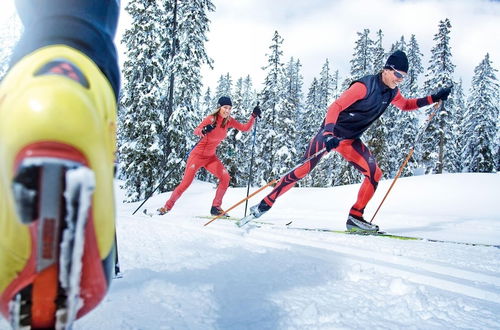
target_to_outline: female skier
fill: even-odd
[[[232,103],[229,97],[224,96],[219,98],[217,110],[205,118],[194,131],[194,134],[202,137],[200,141],[192,151],[188,158],[185,171],[184,176],[181,182],[175,189],[163,207],[159,208],[157,211],[159,215],[164,215],[172,209],[175,203],[189,186],[192,182],[198,170],[203,167],[218,178],[219,184],[212,205],[210,212],[214,216],[223,213],[221,206],[223,197],[229,185],[230,180],[230,176],[222,163],[216,154],[216,148],[226,136],[229,128],[234,128],[241,131],[249,131],[254,123],[257,116],[260,116],[261,111],[258,105],[254,108],[250,118],[246,124],[242,124],[230,116],[232,107]]]

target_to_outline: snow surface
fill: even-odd
[[[202,225],[210,220],[195,217],[208,214],[215,192],[213,184],[195,181],[168,215],[150,218],[139,212],[134,216],[130,215],[140,203],[122,204],[124,193],[117,188],[118,221],[117,226],[120,262],[123,278],[114,280],[107,296],[95,310],[76,322],[74,329],[398,329],[500,329],[500,248],[396,239],[287,229],[284,224],[292,220],[295,227],[344,229],[347,212],[357,193],[358,185],[329,188],[295,188],[280,198],[272,209],[260,219],[273,224],[251,229],[238,229],[231,221],[218,220],[207,226]],[[386,232],[411,236],[475,243],[500,245],[500,174],[445,174],[403,178],[398,181],[375,220]],[[223,206],[227,208],[245,196],[246,188],[229,188]],[[375,197],[365,214],[372,215],[392,181],[382,181]],[[170,193],[153,196],[144,206],[154,209],[162,205]],[[230,213],[234,216],[243,216],[243,204]],[[268,190],[251,200],[250,205],[256,204]],[[6,328],[6,320],[0,320],[0,328]]]

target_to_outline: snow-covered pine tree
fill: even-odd
[[[337,81],[331,70],[329,61],[327,58],[323,64],[318,83],[318,98],[316,106],[317,112],[314,119],[316,126],[313,133],[309,138],[310,139],[316,134],[327,112],[329,105],[334,101],[336,89]],[[334,169],[339,168],[340,157],[335,152],[324,156],[310,175],[311,181],[311,185],[317,187],[326,187],[331,186],[334,179],[335,173]]]
[[[248,185],[249,175],[252,175],[253,180],[253,173],[250,173],[250,169],[252,154],[252,146],[254,142],[253,135],[254,130],[259,128],[261,119],[258,118],[251,132],[236,132],[235,138],[236,140],[236,151],[238,162],[234,175],[234,186],[244,186]],[[231,115],[241,122],[245,122],[249,119],[254,107],[256,106],[258,102],[251,78],[248,74],[245,78],[238,78],[234,92],[233,104],[236,112]],[[252,172],[257,170],[253,164]],[[254,149],[253,158],[257,156]],[[255,141],[256,145],[260,141]]]
[[[384,165],[384,177],[389,178],[394,177],[399,169],[403,161],[406,157],[414,141],[417,130],[419,113],[414,111],[403,111],[391,105],[386,112],[383,119],[388,127],[386,142]],[[407,75],[399,87],[401,94],[407,98],[419,97],[418,84],[419,75],[423,73],[422,58],[423,54],[420,52],[419,47],[414,35],[412,35],[408,44],[404,42],[403,36],[397,44],[404,48],[408,58],[409,68]],[[416,162],[411,159],[405,167],[402,176],[410,175],[416,167]]]
[[[390,138],[391,130],[395,130],[394,125],[388,125],[396,114],[396,110],[389,106],[388,110],[378,120],[374,122],[364,135],[363,139],[370,150],[376,157],[379,166],[383,171],[385,177],[390,177],[389,162],[391,157],[389,149],[390,147]],[[377,33],[377,38],[374,44],[371,58],[373,71],[368,74],[376,74],[381,71],[385,63],[387,56],[383,47],[383,33],[380,29]],[[393,50],[397,47],[393,45]]]
[[[436,116],[431,120],[422,140],[422,163],[426,173],[441,173],[451,164],[449,156],[449,152],[448,148],[453,148],[452,142],[454,142],[453,121],[458,118],[453,116],[454,106],[453,97],[451,93],[450,96]],[[455,66],[452,62],[452,57],[449,39],[451,25],[450,21],[447,17],[445,20],[439,22],[439,28],[438,32],[434,37],[436,45],[432,48],[430,62],[424,84],[424,89],[427,94],[431,94],[435,92],[439,89],[453,84],[453,75]]]
[[[395,156],[389,161],[390,171],[398,170],[414,142],[416,136],[418,132],[419,117],[423,117],[423,111],[402,111],[398,110],[399,114],[399,119],[396,124],[399,129],[399,133],[394,143],[395,147],[391,151]],[[401,93],[407,98],[413,98],[422,97],[419,86],[420,75],[422,75],[424,71],[422,63],[423,54],[421,53],[419,45],[416,39],[415,35],[411,35],[409,43],[405,46],[409,64],[409,69],[406,77],[400,87]],[[402,176],[408,176],[412,174],[419,164],[414,160],[419,158],[413,156],[404,169]],[[419,150],[418,146],[413,153],[417,154]]]
[[[322,117],[324,115],[324,111],[318,106],[320,102],[320,89],[318,79],[314,77],[309,88],[305,101],[304,109],[299,114],[299,121],[301,124],[301,129],[297,131],[297,137],[298,143],[297,148],[299,155],[305,153],[307,147],[312,137],[313,137],[321,123]],[[298,182],[298,185],[303,186],[313,186],[313,179],[310,174]]]
[[[373,52],[373,70],[372,74],[382,69],[385,63],[387,56],[387,55],[383,46],[383,38],[384,34],[383,34],[382,30],[378,30],[376,35],[377,37],[376,41],[374,41]]]
[[[342,90],[346,89],[350,86],[351,82],[364,76],[369,74],[373,74],[373,61],[374,41],[369,37],[370,31],[369,29],[364,29],[363,32],[357,32],[358,38],[359,39],[355,42],[355,46],[353,56],[350,62],[351,66],[350,70],[350,74],[347,78],[342,85]]]
[[[494,172],[498,163],[498,145],[496,140],[498,133],[498,125],[500,116],[499,101],[499,85],[498,80],[495,74],[497,71],[493,66],[488,53],[481,62],[474,70],[466,111],[464,115],[464,136],[462,158],[464,161],[464,169],[468,172]]]
[[[166,78],[165,61],[162,55],[163,45],[166,41],[160,23],[165,18],[160,3],[143,0],[131,0],[125,9],[130,15],[132,20],[131,26],[125,33],[122,41],[125,45],[127,59],[124,63],[122,72],[125,79],[121,94],[118,126],[119,134],[119,156],[121,172],[125,181],[128,201],[136,201],[144,197],[153,190],[162,178],[163,172],[164,158],[161,135],[164,128],[164,122],[162,114],[161,87],[161,82]]]
[[[202,64],[211,62],[205,51],[204,44],[208,27],[207,12],[215,9],[209,0],[195,0],[188,2],[180,2],[176,0],[165,0],[154,2],[143,0],[131,0],[126,8],[132,19],[132,27],[124,33],[123,43],[127,46],[127,57],[123,71],[125,80],[120,103],[122,110],[120,116],[120,142],[119,155],[128,193],[128,200],[136,200],[142,198],[157,186],[166,172],[170,174],[166,181],[166,188],[173,188],[179,181],[182,175],[185,156],[194,143],[193,128],[199,116],[194,110],[199,101],[201,86],[199,71]]]
[[[167,143],[165,147],[166,169],[170,169],[172,173],[166,181],[162,191],[174,188],[179,182],[183,174],[186,156],[199,139],[193,134],[193,130],[198,124],[203,115],[196,105],[201,95],[202,86],[200,72],[201,67],[205,64],[211,66],[213,61],[208,57],[205,46],[210,21],[206,15],[216,9],[211,0],[195,0],[187,1],[169,0],[166,7],[168,18],[162,23],[170,28],[167,35],[171,36],[172,52],[164,55],[169,59],[167,70],[174,75],[174,79],[165,80],[165,90],[170,90],[172,83],[174,92],[173,105],[171,117],[165,122],[169,122],[164,135]]]
[[[255,167],[259,169],[255,182],[263,183],[275,178],[279,175],[279,168],[275,166],[276,153],[281,146],[276,137],[278,133],[277,128],[278,121],[284,120],[280,116],[280,111],[279,107],[283,104],[283,94],[281,84],[283,80],[284,70],[284,65],[281,60],[283,53],[282,49],[283,39],[276,30],[272,39],[272,45],[269,47],[270,51],[267,55],[268,61],[267,65],[263,68],[267,73],[265,79],[263,89],[260,94],[262,117],[262,125],[259,126],[258,137],[259,145],[256,152],[261,156],[256,159]]]
[[[453,168],[453,172],[463,172],[463,167],[462,148],[464,144],[465,137],[464,126],[464,115],[466,111],[467,107],[466,103],[466,99],[463,88],[463,84],[462,79],[459,79],[459,82],[455,84],[452,90],[454,105],[456,110],[454,116],[457,118],[453,121],[454,141],[454,146],[451,150],[450,157],[451,168]]]
[[[297,149],[298,139],[297,131],[301,129],[300,113],[303,107],[302,93],[303,83],[303,78],[301,72],[301,64],[299,60],[295,60],[292,56],[286,66],[284,74],[282,78],[282,90],[283,94],[281,104],[278,108],[278,115],[280,119],[276,124],[276,140],[279,145],[276,156],[277,174],[282,175],[295,166],[299,158]]]
[[[350,76],[344,81],[342,90],[347,89],[353,81],[369,74],[373,74],[373,51],[374,41],[369,37],[370,29],[364,29],[362,33],[360,32],[357,33],[359,37],[355,44],[356,44],[354,50],[353,57],[350,62],[351,63]],[[357,170],[347,162],[343,161],[335,168],[334,175],[335,185],[341,185],[355,183],[360,181],[361,176]],[[368,136],[365,136],[365,142],[370,140],[369,133]]]

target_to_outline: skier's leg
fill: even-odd
[[[193,154],[191,154],[187,161],[185,170],[183,178],[180,184],[175,188],[170,197],[166,202],[164,208],[168,211],[172,209],[175,203],[181,196],[185,191],[191,184],[196,174],[200,167],[204,165],[205,161]]]
[[[319,154],[319,155],[311,159],[283,177],[280,180],[273,190],[262,200],[258,206],[259,213],[261,214],[271,208],[275,202],[277,198],[292,188],[296,183],[298,181],[303,178],[314,169],[314,168],[320,161],[324,154]],[[311,140],[305,153],[302,159],[305,160],[320,150],[324,148],[323,138],[320,132]]]
[[[15,327],[49,328],[65,326],[93,309],[104,297],[113,273],[115,224],[114,219],[113,172],[115,146],[116,100],[118,85],[118,68],[112,38],[117,21],[118,5],[117,1],[100,1],[24,0],[16,3],[26,29],[15,51],[12,66],[0,85],[0,201],[0,311]]]
[[[361,218],[363,217],[364,209],[373,196],[380,180],[382,176],[382,172],[373,156],[367,147],[362,142],[359,138],[354,140],[343,140],[336,150],[338,152],[349,162],[365,176],[358,193],[356,203],[351,207],[350,214]]]
[[[218,178],[219,182],[216,193],[215,197],[212,203],[212,207],[219,208],[221,207],[223,197],[229,185],[230,181],[230,176],[221,161],[215,155],[212,159],[205,167],[208,171]]]

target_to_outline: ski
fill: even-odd
[[[292,230],[312,231],[319,232],[326,232],[338,234],[356,235],[363,236],[368,236],[383,237],[402,240],[425,241],[439,243],[444,243],[464,245],[472,246],[493,247],[500,249],[500,245],[491,244],[475,243],[465,242],[450,240],[433,239],[421,237],[398,235],[385,232],[381,231],[376,232],[358,231],[336,230],[321,228],[317,228],[295,227],[288,226],[285,228]]]
[[[223,216],[218,219],[236,221],[240,219],[236,217],[227,216]],[[197,215],[199,216],[195,216],[196,218],[205,219],[211,219],[215,216],[214,215],[208,216]]]

